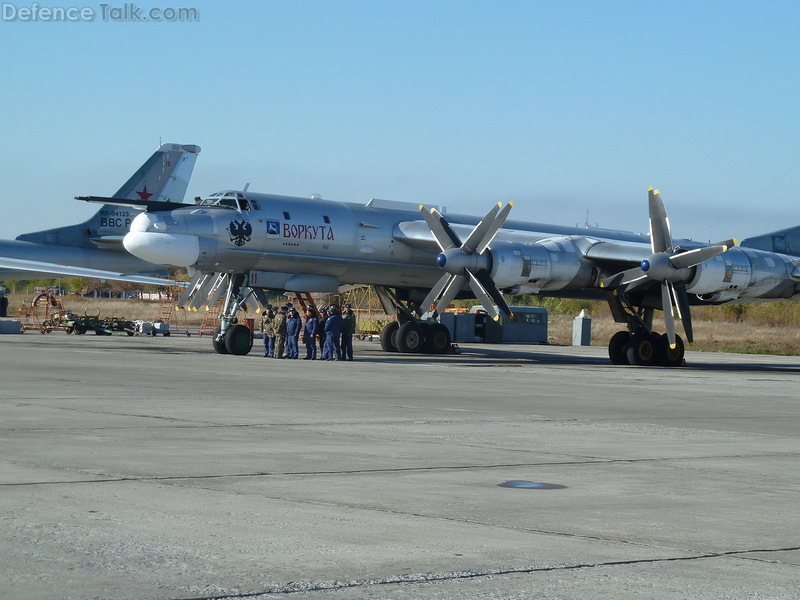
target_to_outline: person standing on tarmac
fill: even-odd
[[[269,304],[262,316],[261,323],[261,331],[263,336],[264,350],[264,356],[271,358],[274,356],[275,342],[275,337],[273,325],[275,315],[274,308]]]
[[[341,361],[341,354],[340,339],[342,324],[342,318],[338,313],[338,309],[334,304],[329,308],[330,314],[325,324],[325,354],[327,358],[323,357],[323,360],[330,360]]]
[[[9,302],[8,298],[3,290],[0,290],[0,317],[7,317],[7,311]]]
[[[287,330],[286,334],[287,348],[287,358],[296,359],[299,357],[298,341],[302,328],[302,322],[297,311],[292,308],[289,313],[289,316],[287,320]]]
[[[317,336],[319,341],[320,357],[323,361],[327,359],[325,342],[326,340],[325,325],[328,318],[328,308],[321,308],[321,316],[318,323],[317,330]]]
[[[346,303],[344,306],[345,309],[342,318],[341,346],[342,360],[353,361],[353,336],[356,330],[356,316],[350,303]]]
[[[275,316],[273,322],[273,330],[275,334],[275,344],[274,359],[282,359],[284,350],[285,341],[287,330],[287,312],[288,308],[285,304]]]
[[[318,324],[319,322],[315,312],[312,308],[308,308],[305,325],[304,327],[303,338],[306,348],[306,356],[303,360],[316,360],[316,356],[317,352],[316,347],[316,339]]]

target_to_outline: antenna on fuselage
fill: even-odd
[[[249,181],[248,183],[246,183],[243,189],[243,192],[247,192],[248,189],[250,185]]]

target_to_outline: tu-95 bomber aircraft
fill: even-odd
[[[609,356],[613,364],[681,366],[684,362],[684,341],[676,332],[676,319],[681,321],[687,342],[693,342],[690,305],[731,303],[797,298],[800,293],[800,227],[747,240],[737,245],[735,239],[713,244],[673,239],[661,194],[649,189],[649,236],[609,230],[575,228],[507,220],[512,204],[494,206],[484,218],[440,213],[436,208],[372,199],[367,205],[229,190],[206,197],[199,205],[181,205],[80,196],[81,200],[145,208],[134,220],[122,243],[131,254],[152,263],[196,269],[196,275],[179,304],[194,307],[226,298],[213,345],[219,353],[246,354],[253,346],[249,330],[237,321],[237,310],[253,298],[265,305],[265,290],[334,293],[347,284],[374,285],[387,313],[398,316],[380,334],[383,350],[406,352],[445,352],[451,344],[448,330],[427,315],[441,313],[455,298],[476,297],[491,317],[512,314],[502,294],[529,294],[607,300],[616,321],[626,326],[609,340]],[[664,311],[665,334],[652,332],[655,310]]]

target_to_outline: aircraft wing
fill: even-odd
[[[0,269],[8,269],[38,273],[46,273],[71,277],[87,277],[99,279],[122,281],[145,284],[160,285],[182,287],[187,287],[189,283],[139,274],[129,274],[46,262],[12,258],[0,257]]]
[[[561,232],[546,234],[515,229],[502,229],[497,236],[497,240],[521,243],[545,243],[550,240],[568,238],[572,240],[577,248],[585,258],[600,266],[610,269],[623,269],[639,265],[642,260],[650,254],[649,243],[646,239],[634,241],[607,241],[591,235],[586,235],[585,230],[570,230]],[[434,237],[425,221],[404,221],[397,225],[393,234],[394,240],[414,248],[428,252],[435,256],[440,250]],[[464,240],[469,234],[473,225],[456,223],[449,223],[452,230]],[[701,246],[701,244],[687,244],[687,249]]]

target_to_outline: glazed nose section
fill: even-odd
[[[123,245],[128,252],[137,257],[156,264],[181,267],[187,267],[196,263],[199,257],[200,251],[199,237],[191,235],[176,234],[146,231],[135,231],[131,230],[123,239]]]

